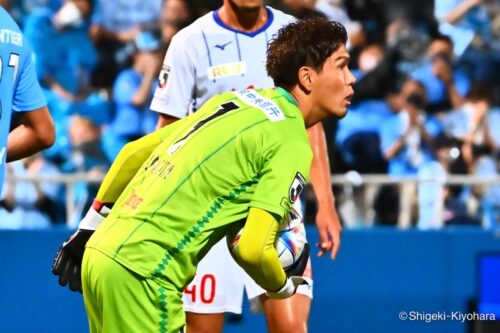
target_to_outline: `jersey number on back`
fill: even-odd
[[[195,124],[187,134],[177,141],[168,149],[168,153],[171,154],[175,153],[184,143],[186,139],[207,123],[231,111],[238,109],[240,107],[236,103],[231,101],[220,105],[220,108],[213,114]]]
[[[13,86],[16,80],[17,75],[19,66],[19,55],[15,53],[11,53],[9,57],[8,66],[14,68],[13,82]],[[3,78],[3,69],[4,69],[2,57],[0,55],[0,84]],[[2,108],[1,99],[0,101],[0,120],[2,116]]]

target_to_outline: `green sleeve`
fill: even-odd
[[[97,194],[96,199],[102,202],[109,203],[115,203],[119,196],[142,165],[154,150],[171,131],[172,125],[169,125],[139,139],[126,144],[115,159],[103,180]]]

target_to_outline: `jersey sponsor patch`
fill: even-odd
[[[170,66],[165,64],[164,64],[160,72],[159,77],[159,88],[161,89],[165,88],[167,84],[168,78],[170,71]]]
[[[246,63],[245,61],[238,61],[240,62],[235,62],[218,65],[209,67],[207,71],[207,75],[210,80],[213,80],[219,78],[231,76],[242,75],[247,72]]]
[[[261,95],[257,91],[250,89],[241,90],[233,92],[238,98],[247,104],[259,109],[273,122],[284,120],[285,116],[276,103],[269,99]]]
[[[301,173],[297,172],[293,180],[289,190],[289,197],[291,202],[293,203],[298,199],[300,194],[303,190],[305,187],[305,179]]]

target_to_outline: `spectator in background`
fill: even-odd
[[[353,101],[358,102],[366,100],[385,99],[393,89],[392,89],[398,77],[396,70],[396,60],[391,50],[386,50],[383,45],[376,43],[372,43],[366,45],[361,48],[357,59],[357,69],[353,72],[357,79],[357,87],[359,91]]]
[[[283,4],[288,10],[294,16],[300,19],[307,18],[313,16],[320,16],[327,17],[324,13],[316,8],[317,1],[315,0],[310,1],[306,0],[282,0]]]
[[[335,138],[335,150],[340,156],[341,162],[350,175],[355,177],[356,173],[386,173],[387,165],[380,151],[380,143],[379,128],[391,114],[391,110],[385,98],[388,93],[388,85],[383,83],[390,79],[386,76],[389,67],[383,46],[375,43],[362,48],[358,58],[358,70],[354,73],[358,80],[355,85],[356,93],[348,114],[338,122],[338,128]],[[346,187],[343,194],[345,198],[340,208],[343,221],[347,226],[353,227],[372,223],[374,215],[373,206],[373,200],[378,190],[377,186],[357,186],[351,189]],[[362,92],[362,98],[356,98],[358,87]]]
[[[18,23],[21,28],[23,28],[25,18],[38,8],[47,8],[52,11],[56,12],[61,5],[64,0],[0,0],[0,6],[4,7],[12,16],[14,20]]]
[[[282,0],[284,5],[296,18],[304,18],[315,15],[325,16],[329,21],[335,21],[339,22],[345,26],[348,34],[348,42],[347,47],[349,49],[360,44],[365,40],[363,28],[360,22],[357,22],[350,19],[346,10],[343,5],[343,0]]]
[[[477,82],[473,84],[472,88],[463,106],[447,115],[444,121],[444,126],[446,133],[456,139],[460,145],[460,157],[463,162],[462,167],[458,172],[466,174],[472,174],[480,176],[492,176],[491,168],[487,166],[489,160],[491,160],[496,147],[496,143],[490,131],[498,131],[498,128],[490,127],[495,124],[490,116],[492,95],[492,86]],[[480,198],[484,191],[480,186],[465,186],[466,201],[468,212],[476,217],[480,215],[479,209],[483,206],[483,210],[488,211],[488,200],[492,199]]]
[[[389,93],[386,87],[383,91],[378,90],[384,84],[374,82],[373,87],[377,86],[377,93],[372,91],[365,94],[364,98],[355,97],[348,113],[344,118],[339,121],[336,136],[336,148],[341,155],[343,162],[348,170],[354,170],[361,173],[385,173],[386,169],[386,164],[380,152],[380,140],[378,130],[383,123],[391,114],[391,110],[384,97]],[[358,70],[354,73],[358,80],[354,88],[366,84],[363,80],[373,72],[378,70],[384,58],[385,54],[383,47],[377,44],[373,44],[363,48],[358,59]]]
[[[109,162],[103,153],[101,141],[101,129],[89,118],[78,115],[73,115],[70,121],[69,134],[69,139],[72,145],[73,157],[69,167],[65,171],[72,169],[77,172],[90,172],[105,173],[109,165]]]
[[[96,72],[98,75],[94,77],[94,85],[101,86],[110,87],[113,83],[119,71],[126,66],[126,60],[128,57],[127,44],[133,42],[141,31],[146,31],[157,30],[161,12],[162,0],[96,0],[89,33],[97,48],[99,53],[99,64]]]
[[[384,40],[387,56],[390,60],[389,64],[394,64],[399,72],[406,77],[410,73],[415,69],[425,56],[425,52],[429,42],[429,28],[425,25],[419,26],[415,23],[403,18],[395,18],[385,27],[384,34]],[[397,84],[401,84],[400,80]]]
[[[444,183],[449,172],[450,162],[459,155],[459,150],[455,147],[453,151],[453,141],[448,137],[441,135],[434,138],[431,145],[432,159],[423,163],[419,168],[418,173],[419,179],[428,181],[419,183],[418,190],[418,203],[419,203],[417,227],[422,230],[433,229],[437,229],[443,226],[444,213],[445,189]]]
[[[499,23],[500,3],[495,0],[436,0],[435,5],[434,14],[439,23],[439,29],[444,34],[448,34],[453,40],[455,54],[461,58],[461,62],[467,66],[471,72],[474,80],[481,81],[498,82],[498,77],[500,73],[500,34]]]
[[[91,10],[91,0],[62,0],[62,2],[55,11],[56,12],[53,18],[53,22],[56,27],[60,30],[72,26],[80,26],[84,25],[85,21],[89,17]]]
[[[420,166],[418,173],[420,180],[418,196],[419,202],[419,217],[417,227],[424,230],[441,228],[444,225],[480,225],[480,220],[468,212],[466,200],[463,198],[467,196],[468,191],[461,186],[453,185],[443,185],[448,175],[455,173],[456,164],[460,162],[460,146],[454,139],[444,134],[441,134],[434,138],[431,144],[433,158]]]
[[[399,60],[407,58],[404,51],[411,44],[414,49],[418,43],[414,45],[408,42],[415,34],[402,35],[401,29],[409,25],[399,20],[390,24],[386,30],[387,39],[385,44],[372,42],[358,48],[359,52],[357,59],[357,70],[353,71],[357,79],[355,87],[356,91],[350,111],[346,117],[339,121],[336,137],[336,146],[341,155],[343,161],[348,169],[363,173],[385,173],[387,166],[380,152],[380,146],[379,129],[387,117],[392,114],[388,101],[400,85],[401,74],[398,68]]]
[[[394,176],[407,176],[416,175],[418,169],[430,156],[427,148],[433,136],[437,135],[441,129],[439,123],[425,114],[426,103],[426,94],[425,87],[417,81],[407,80],[402,87],[398,103],[393,102],[395,114],[386,120],[380,129],[381,147],[384,156],[388,163],[388,174]],[[404,183],[398,190],[399,201],[398,226],[405,228],[411,225],[415,203],[415,186],[410,183]]]
[[[60,183],[52,182],[46,182],[40,183],[36,181],[11,181],[5,183],[3,198],[0,201],[0,228],[7,229],[38,229],[47,228],[56,222],[57,214],[61,211],[61,207],[58,203],[58,199],[61,191],[61,187]],[[47,160],[39,153],[9,165],[8,171],[18,176],[35,176],[39,175],[50,176],[54,176],[59,174],[57,167]]]
[[[132,56],[133,59],[131,67],[120,72],[113,86],[113,100],[115,108],[113,116],[104,134],[104,143],[107,159],[112,161],[124,145],[129,142],[137,139],[148,133],[154,131],[157,120],[157,113],[149,111],[149,107],[154,91],[157,76],[160,70],[164,50],[159,48],[160,44],[157,39],[143,31],[139,36],[143,37],[141,41],[139,38],[135,44],[135,52]]]
[[[85,13],[81,12],[76,4],[88,2],[83,0],[79,1],[66,0],[58,11],[54,12],[48,8],[39,8],[35,10],[26,18],[24,30],[27,37],[33,43],[33,47],[36,57],[37,72],[54,119],[56,130],[56,141],[53,147],[46,152],[49,158],[59,163],[69,157],[71,148],[67,136],[69,118],[71,114],[80,113],[85,116],[93,118],[95,122],[103,123],[108,120],[110,111],[108,99],[106,95],[94,90],[91,86],[91,79],[92,73],[97,63],[97,53],[87,33],[88,23],[85,19]]]
[[[392,104],[395,114],[387,119],[380,129],[382,145],[381,146],[384,157],[389,161],[389,165],[388,174],[398,176],[415,174],[419,167],[425,160],[429,153],[426,144],[430,143],[431,139],[441,131],[441,125],[434,117],[428,117],[425,111],[427,105],[425,88],[420,82],[409,79],[403,85],[397,101],[393,99]]]
[[[492,176],[492,168],[487,166],[496,148],[495,141],[490,132],[489,115],[491,107],[491,86],[475,82],[463,106],[448,114],[443,120],[444,132],[456,142],[452,151],[453,162],[445,166],[448,174],[474,174],[480,176]],[[479,209],[483,207],[483,214],[490,214],[494,201],[491,196],[487,198],[480,198],[484,192],[481,186],[447,186],[445,190],[445,223],[450,224],[478,224]],[[423,172],[429,175],[433,173],[432,169],[426,173],[425,168]]]
[[[451,39],[444,35],[439,35],[432,39],[427,49],[426,57],[424,63],[411,74],[412,78],[423,83],[427,91],[428,105],[428,113],[445,112],[459,107],[463,104],[471,85],[471,80],[464,71],[457,67],[453,60],[454,59],[453,50],[453,43]]]
[[[465,173],[473,173],[477,159],[485,154],[491,154],[495,149],[495,142],[490,133],[490,128],[487,123],[492,99],[491,92],[491,87],[481,83],[475,83],[462,107],[458,108],[444,118],[444,130],[451,136],[457,139],[462,143],[461,150],[466,167]]]
[[[486,229],[493,230],[500,230],[500,187],[499,183],[494,185],[475,186],[475,194],[479,196],[482,216],[482,224]],[[487,177],[500,177],[500,151],[499,151],[492,157],[487,157],[483,158],[479,161],[475,170],[475,174]]]
[[[101,129],[91,119],[77,115],[73,115],[70,120],[69,131],[69,139],[72,150],[71,158],[64,164],[62,168],[64,172],[79,173],[87,173],[88,176],[99,178],[103,177],[110,165],[109,161],[103,151],[101,139]],[[97,192],[99,185],[85,182],[75,183],[74,191],[75,199],[75,214],[68,223],[70,225],[75,225],[80,221],[82,212],[87,210],[90,206]]]
[[[164,0],[162,8],[162,13],[160,21],[160,26],[161,38],[163,45],[169,45],[172,38],[179,30],[183,28],[192,23],[193,19],[194,10],[193,5],[191,1],[181,0]]]

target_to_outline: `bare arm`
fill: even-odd
[[[153,73],[146,73],[144,76],[138,89],[132,97],[131,102],[133,105],[138,106],[142,106],[149,98],[151,90],[151,88],[155,79],[155,74]]]
[[[158,119],[158,121],[156,127],[157,130],[170,124],[178,120],[178,118],[165,114],[160,113]]]
[[[465,101],[465,99],[458,91],[453,78],[453,69],[451,64],[441,59],[438,59],[433,62],[432,70],[434,74],[439,79],[445,84],[449,97],[450,102],[453,108],[457,108],[463,105]]]
[[[445,16],[445,21],[448,23],[453,24],[460,20],[465,14],[473,8],[478,5],[483,1],[481,0],[465,0],[457,6]]]
[[[8,136],[7,153],[7,162],[9,162],[20,159],[33,154],[43,149],[50,147],[54,143],[55,135],[54,124],[47,107],[43,107],[38,109],[20,114],[20,125],[13,130]]]
[[[327,147],[323,125],[319,123],[308,130],[310,140],[313,151],[313,159],[311,167],[311,182],[318,204],[318,211],[316,217],[316,224],[320,239],[320,250],[318,255],[322,255],[328,251],[332,250],[331,258],[335,258],[339,249],[340,243],[340,234],[342,229],[338,215],[335,206],[335,199],[332,191],[330,169],[327,150]]]
[[[134,64],[133,66],[134,70],[142,76],[142,79],[140,85],[131,98],[130,102],[136,106],[142,106],[149,100],[151,93],[151,89],[155,80],[158,75],[158,73],[160,62],[158,55],[152,52],[143,52],[141,51],[134,55]]]
[[[458,91],[456,87],[454,82],[450,81],[449,82],[445,82],[449,96],[451,104],[453,108],[458,108],[464,104],[465,99]]]
[[[390,160],[395,157],[394,156],[398,154],[403,147],[404,147],[406,138],[406,134],[401,136],[383,153],[386,160]]]

